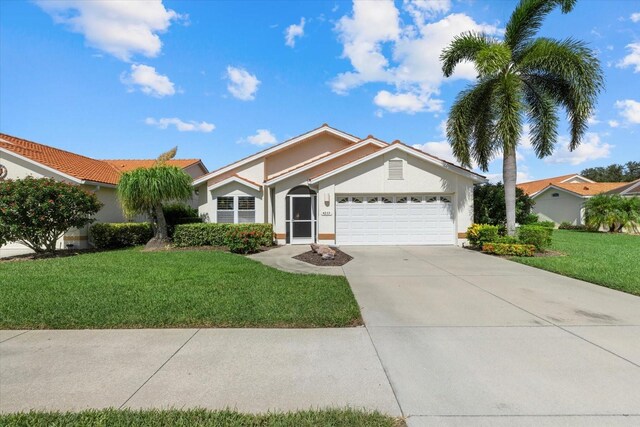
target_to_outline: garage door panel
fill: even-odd
[[[439,195],[423,196],[411,196],[376,195],[372,196],[337,196],[336,200],[347,200],[347,203],[338,203],[336,209],[336,233],[337,243],[342,245],[359,244],[453,244],[455,240],[455,223],[450,201],[451,195],[444,197]],[[382,203],[382,199],[391,200],[393,203]],[[352,202],[359,199],[362,203]]]

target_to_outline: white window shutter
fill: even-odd
[[[389,180],[402,180],[403,178],[403,161],[401,160],[389,160],[388,165],[389,176]]]

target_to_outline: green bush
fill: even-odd
[[[539,219],[537,214],[530,213],[522,216],[520,224],[523,225],[538,223]]]
[[[176,225],[182,224],[199,223],[203,222],[202,218],[198,215],[198,210],[189,206],[184,204],[174,203],[174,204],[163,205],[163,211],[167,225],[167,231],[169,238],[172,238]]]
[[[498,236],[496,239],[488,243],[512,244],[516,244],[518,243],[518,239],[516,237],[512,236],[504,235],[506,236]]]
[[[592,231],[588,226],[584,225],[574,225],[568,222],[562,222],[559,226],[558,228],[564,230],[585,231]]]
[[[231,252],[235,253],[246,254],[257,252],[264,237],[264,231],[260,230],[246,230],[235,227],[228,230],[226,236],[226,244]]]
[[[509,256],[522,256],[529,257],[533,256],[536,249],[535,245],[524,244],[496,243],[487,243],[482,246],[482,251],[486,253],[498,255]]]
[[[249,232],[253,231],[262,233],[258,240],[258,246],[269,246],[273,244],[273,228],[271,224],[264,224],[260,223],[250,224],[201,223],[197,224],[184,224],[176,225],[173,238],[173,244],[180,247],[201,246],[228,246],[227,235],[231,229]]]
[[[536,225],[523,225],[518,228],[518,241],[522,244],[534,245],[537,251],[542,251],[550,246],[553,229],[547,227]]]
[[[467,230],[467,238],[470,244],[477,247],[482,247],[483,243],[494,242],[499,236],[499,227],[495,225],[481,224],[472,224]]]
[[[151,223],[97,223],[90,227],[90,234],[94,245],[100,249],[113,249],[146,244],[153,236],[153,229]]]
[[[495,225],[506,225],[506,219],[505,195],[503,183],[487,184],[474,186],[474,192],[473,196],[474,202],[474,218],[477,223]],[[519,224],[526,224],[533,219],[530,214],[534,201],[518,187],[516,190],[516,222]]]
[[[556,225],[554,221],[539,221],[539,222],[532,224],[527,224],[530,225],[535,225],[548,228],[555,229]]]

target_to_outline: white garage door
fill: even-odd
[[[373,245],[420,244],[454,244],[456,240],[452,196],[444,195],[398,195],[344,196],[336,196],[336,244],[341,245],[360,245],[369,244]]]

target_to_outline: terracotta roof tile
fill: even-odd
[[[555,184],[560,183],[564,180],[569,179],[577,174],[570,174],[554,177],[533,181],[522,183],[517,185],[517,187],[522,189],[526,194],[531,195],[537,193],[551,184]]]
[[[595,183],[560,183],[552,184],[553,186],[564,189],[583,196],[592,196],[615,189],[624,186],[628,183],[620,182],[597,182]]]
[[[137,160],[133,159],[119,160],[100,160],[91,158],[6,134],[0,132],[0,147],[18,155],[83,181],[88,181],[116,185],[119,179],[120,173],[142,167],[151,167],[155,161],[150,159]],[[199,159],[172,159],[166,163],[184,168],[192,165],[200,161]]]

